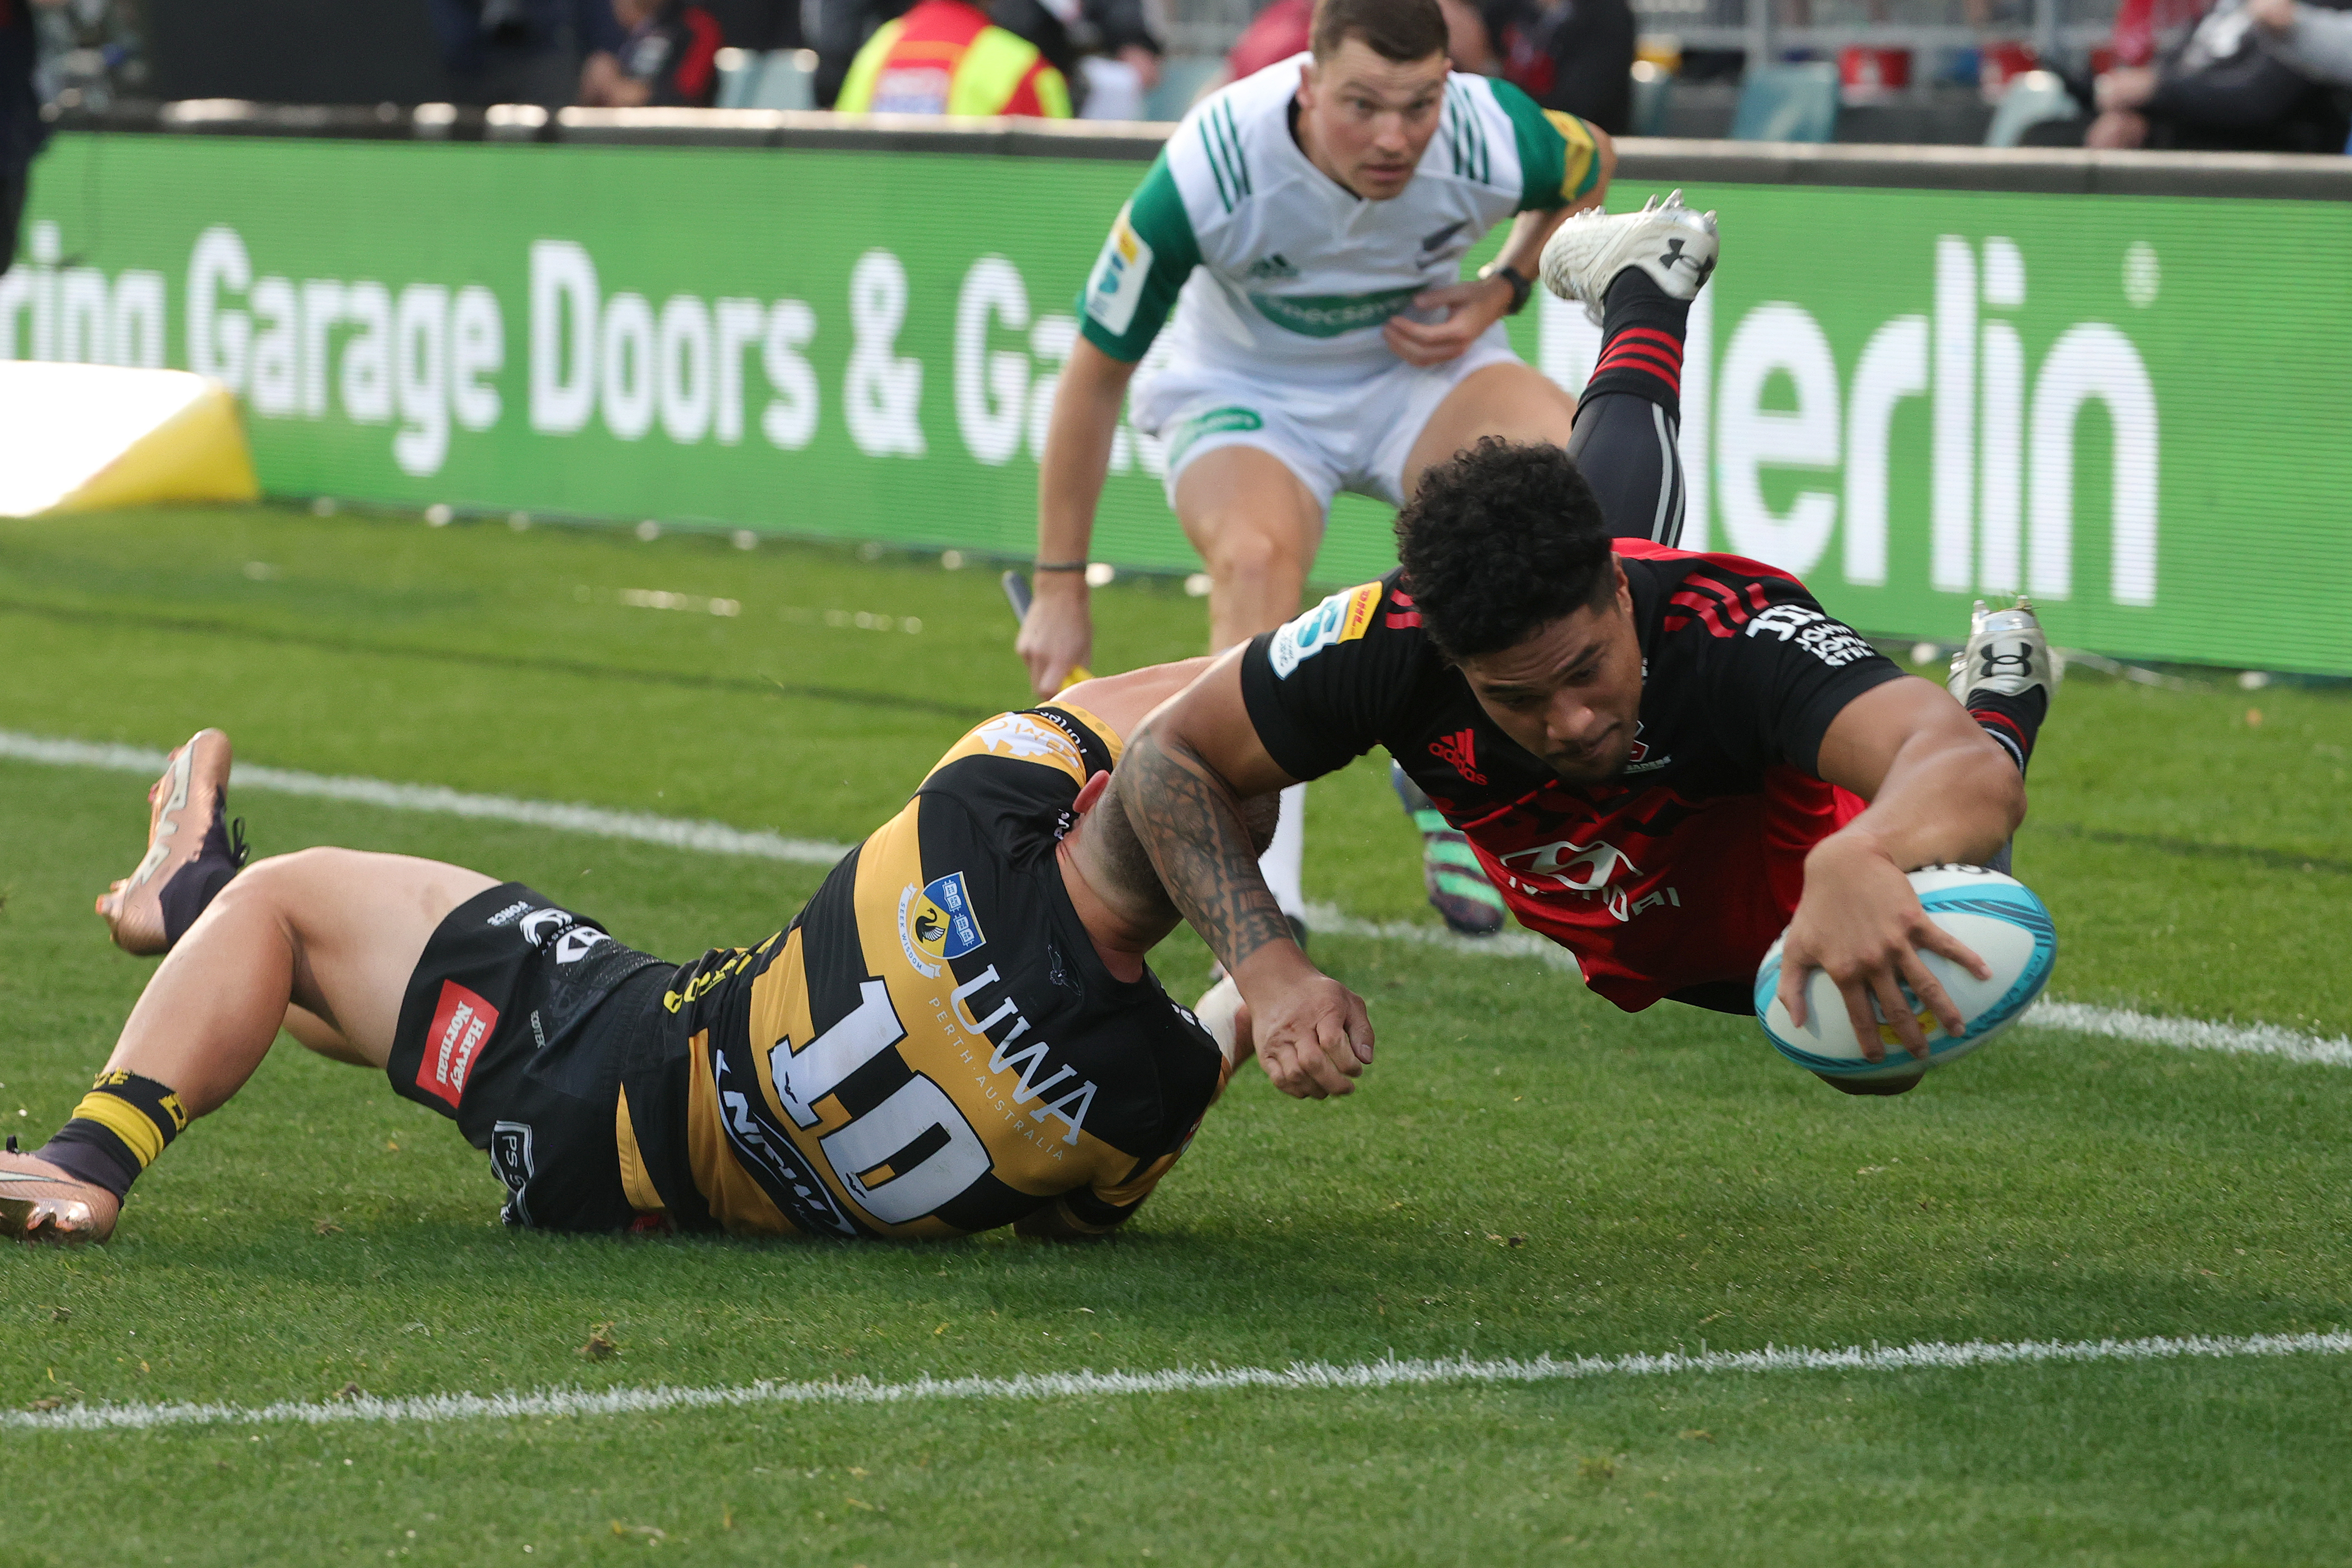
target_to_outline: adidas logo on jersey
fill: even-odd
[[[1245,277],[1256,280],[1294,280],[1300,277],[1299,269],[1281,254],[1277,252],[1254,262],[1245,271]]]

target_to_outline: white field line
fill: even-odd
[[[2029,1026],[2084,1033],[2186,1049],[2271,1056],[2299,1063],[2352,1068],[2352,1038],[2314,1037],[2267,1025],[2241,1026],[2147,1015],[2134,1011],[2046,1000],[2037,1004],[2021,1021]]]
[[[850,847],[735,828],[724,824],[465,792],[446,787],[316,773],[239,763],[232,774],[236,787],[367,805],[383,808],[499,821],[699,852],[824,866],[836,864]],[[2273,1026],[2222,1024],[2044,1000],[2021,1020],[2027,1026],[2087,1033],[2181,1048],[2268,1056],[2304,1064],[2352,1068],[2352,1038],[2311,1037]],[[1410,942],[1472,957],[1532,959],[1559,969],[1574,970],[1573,956],[1546,939],[1520,931],[1474,940],[1422,922],[1360,921],[1330,905],[1314,904],[1307,910],[1312,929],[1331,935]],[[0,759],[156,776],[168,760],[161,751],[0,731]]]
[[[865,1406],[945,1401],[1039,1401],[1086,1397],[1208,1394],[1247,1390],[1347,1392],[1459,1384],[1526,1385],[1608,1378],[1738,1373],[1934,1371],[2026,1364],[2136,1363],[2352,1354],[2352,1332],[2198,1336],[2064,1342],[1935,1342],[1841,1349],[1768,1348],[1758,1351],[1637,1353],[1622,1356],[1517,1359],[1385,1360],[1348,1364],[1295,1363],[1284,1367],[1181,1368],[1160,1372],[1031,1373],[1007,1377],[919,1378],[903,1383],[760,1381],[734,1386],[566,1389],[491,1395],[459,1394],[383,1399],[363,1395],[333,1402],[289,1401],[258,1406],[215,1404],[105,1404],[0,1413],[0,1431],[76,1432],[291,1423],[312,1426],[415,1424],[484,1419],[650,1415],[671,1411],[775,1405]]]
[[[231,779],[236,788],[351,802],[393,810],[429,813],[504,822],[702,852],[830,867],[839,861],[850,847],[740,829],[718,823],[463,792],[446,787],[329,775],[238,763]],[[0,759],[157,776],[166,764],[166,753],[138,747],[47,738],[0,730]]]

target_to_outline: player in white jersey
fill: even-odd
[[[1524,307],[1545,241],[1566,215],[1601,203],[1614,157],[1607,134],[1570,115],[1544,110],[1511,84],[1448,69],[1445,21],[1435,0],[1318,0],[1309,52],[1228,86],[1190,112],[1118,219],[1080,300],[1082,337],[1061,376],[1041,471],[1037,595],[1018,644],[1038,692],[1050,694],[1091,652],[1085,571],[1097,502],[1130,377],[1136,426],[1167,442],[1167,497],[1210,573],[1212,648],[1232,646],[1294,617],[1333,496],[1344,489],[1400,506],[1423,470],[1486,436],[1569,446],[1577,403],[1514,355],[1500,321]],[[1504,909],[1467,847],[1408,783],[1399,787],[1423,834],[1430,899],[1457,930],[1496,930]],[[1293,791],[1265,869],[1286,913],[1299,917],[1300,801]],[[1506,220],[1511,226],[1498,257],[1474,282],[1460,279],[1460,258]],[[1137,369],[1180,304],[1148,367]]]

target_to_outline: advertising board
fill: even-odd
[[[68,133],[37,165],[21,265],[0,281],[0,356],[174,365],[220,377],[243,397],[262,484],[270,493],[690,523],[1024,555],[1034,540],[1035,470],[1058,371],[1076,337],[1075,298],[1142,165],[1116,160],[711,147],[521,145]],[[1973,596],[2032,593],[2058,641],[2121,655],[2351,674],[2352,296],[2327,258],[2352,253],[2352,206],[2321,202],[1715,184],[1687,196],[1721,211],[1726,258],[1693,315],[1682,436],[1693,507],[1684,544],[1737,551],[1799,572],[1837,612],[1875,634],[1953,637]],[[1115,443],[1095,554],[1128,567],[1183,568],[1192,557],[1161,495],[1164,447],[1125,424]],[[1598,346],[1580,310],[1547,299],[1511,324],[1523,354],[1576,387]],[[1360,581],[1391,564],[1384,508],[1343,500],[1318,562],[1319,582]]]

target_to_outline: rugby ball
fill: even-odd
[[[1940,865],[1910,872],[1909,880],[1930,919],[1980,956],[1992,972],[1981,982],[1957,963],[1933,952],[1922,952],[1923,961],[1958,1008],[1966,1027],[1954,1037],[1903,987],[1930,1048],[1925,1065],[1902,1047],[1893,1027],[1882,1021],[1878,1029],[1886,1055],[1875,1064],[1864,1058],[1842,996],[1825,973],[1816,969],[1809,975],[1804,994],[1808,1016],[1802,1027],[1794,1025],[1778,997],[1783,943],[1776,940],[1759,970],[1754,989],[1755,1008],[1766,1036],[1786,1058],[1817,1074],[1852,1083],[1891,1082],[1911,1078],[1965,1056],[2013,1024],[2046,986],[2057,949],[2053,921],[2039,899],[2021,882],[2002,873],[1971,866]]]

